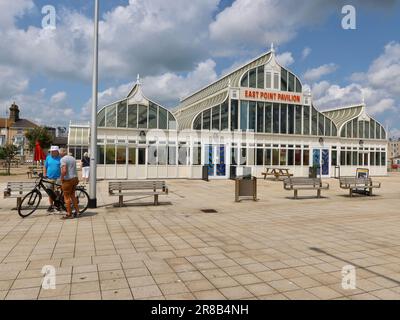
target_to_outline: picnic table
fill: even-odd
[[[293,176],[293,174],[290,174],[289,170],[288,168],[272,167],[268,167],[264,170],[266,171],[261,173],[264,177],[264,181],[269,175],[275,177],[275,180],[279,180],[280,177],[284,177],[289,178]]]
[[[43,168],[41,165],[40,167],[34,166],[29,166],[28,169],[27,173],[28,177],[29,178],[38,177],[38,176],[41,172],[43,175]]]

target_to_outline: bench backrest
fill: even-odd
[[[320,178],[311,178],[297,177],[293,177],[284,180],[285,185],[289,185],[293,186],[295,185],[314,186],[320,186],[322,182]]]
[[[341,177],[339,181],[340,181],[340,184],[369,184],[373,181],[372,180],[371,178],[365,178],[347,177]]]
[[[28,193],[34,189],[36,185],[34,182],[8,182],[7,185],[6,190],[8,194],[8,196],[15,195],[22,195]]]
[[[109,192],[111,193],[114,191],[135,190],[160,190],[160,189],[164,190],[166,189],[166,185],[165,181],[117,181],[113,182],[109,182]]]

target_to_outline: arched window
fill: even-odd
[[[163,129],[176,130],[177,126],[175,117],[166,109],[152,102],[149,102],[149,107],[141,104],[127,104],[127,100],[124,100],[105,107],[98,112],[98,127],[117,128],[144,129]]]
[[[342,128],[340,136],[342,137],[361,139],[386,139],[386,131],[379,123],[372,119],[369,120],[369,121],[354,119],[347,122]]]

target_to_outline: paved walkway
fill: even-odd
[[[0,200],[0,299],[400,299],[400,199],[399,194],[400,174],[393,174],[389,177],[378,178],[384,184],[374,197],[348,197],[346,191],[339,189],[337,180],[328,180],[332,189],[323,193],[324,199],[309,198],[298,200],[291,199],[294,193],[284,191],[281,182],[258,180],[259,201],[234,202],[234,183],[230,181],[213,181],[209,182],[180,180],[168,181],[170,196],[160,198],[162,204],[157,207],[144,204],[153,200],[149,198],[130,202],[128,208],[115,208],[110,205],[118,199],[107,197],[107,182],[99,182],[99,208],[88,212],[79,219],[62,221],[58,215],[48,216],[44,209],[24,220],[12,209],[15,205],[15,199]],[[56,267],[56,290],[45,290],[41,287],[42,269],[46,264]],[[342,289],[342,267],[350,264],[356,267],[356,290]],[[4,189],[5,181],[27,179],[23,176],[0,177],[0,187]],[[217,213],[203,213],[201,209],[215,209]],[[313,191],[298,195],[314,195]]]

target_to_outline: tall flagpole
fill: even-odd
[[[91,120],[90,137],[90,167],[89,204],[89,208],[96,208],[97,206],[96,189],[97,185],[97,117],[98,91],[98,39],[99,17],[99,0],[95,0],[94,35],[93,69],[92,96]]]

